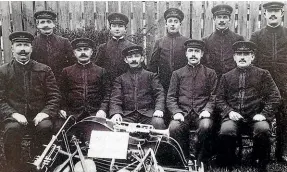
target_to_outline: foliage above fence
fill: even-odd
[[[229,4],[234,8],[234,12],[232,13],[231,30],[242,35],[248,40],[252,32],[261,28],[266,25],[265,19],[263,15],[264,11],[261,1],[177,1],[10,1],[0,1],[0,9],[2,25],[4,54],[5,58],[10,55],[10,44],[8,38],[9,33],[13,31],[25,30],[36,34],[36,28],[33,16],[34,12],[41,10],[52,10],[58,14],[58,28],[62,34],[65,30],[70,33],[80,29],[84,30],[88,28],[99,31],[104,30],[108,28],[107,16],[112,12],[121,12],[127,15],[130,21],[128,25],[127,33],[129,37],[135,41],[140,43],[149,51],[152,47],[156,39],[165,35],[165,21],[163,17],[164,11],[172,6],[180,9],[186,14],[182,24],[181,33],[186,36],[198,39],[211,33],[214,31],[213,17],[210,9],[217,4],[222,3]],[[287,16],[282,24],[287,25]],[[71,37],[69,34],[65,36]],[[9,59],[5,60],[6,63]],[[286,15],[287,10],[284,15]]]

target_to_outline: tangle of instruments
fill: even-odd
[[[109,120],[104,118],[100,118],[92,116],[84,119],[76,123],[71,115],[63,125],[56,135],[53,135],[51,141],[46,145],[44,150],[40,156],[37,156],[32,164],[38,171],[49,172],[131,172],[161,172],[165,171],[169,172],[204,172],[203,163],[197,163],[196,160],[186,160],[180,146],[173,138],[169,137],[169,130],[156,130],[153,126],[144,124],[129,123],[123,122],[119,124],[115,124]],[[90,139],[92,131],[124,132],[128,134],[128,142],[127,159],[103,158],[88,157],[88,153],[90,146]]]

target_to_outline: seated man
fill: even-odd
[[[91,115],[102,117],[106,117],[106,113],[108,109],[109,98],[110,90],[110,86],[109,81],[106,74],[106,70],[98,66],[91,62],[91,57],[93,53],[92,47],[94,47],[94,43],[92,40],[85,38],[79,38],[72,41],[72,46],[74,50],[74,54],[77,59],[77,63],[71,66],[67,67],[63,69],[60,81],[60,89],[63,96],[62,107],[61,114],[66,115],[66,114],[75,116],[78,121],[82,119]]]
[[[163,118],[165,106],[165,100],[164,91],[162,86],[159,81],[157,74],[148,71],[142,68],[142,64],[144,60],[143,51],[143,47],[136,45],[125,48],[122,52],[124,59],[123,59],[129,66],[129,70],[115,79],[111,95],[110,106],[110,114],[113,121],[118,122],[123,121],[127,122],[149,124],[153,125],[157,129],[164,129],[165,127]]]
[[[9,37],[12,43],[13,60],[10,62],[0,67],[0,111],[4,125],[4,136],[3,140],[4,144],[4,152],[6,157],[8,168],[3,171],[9,171],[11,172],[21,170],[25,171],[20,160],[21,158],[21,141],[23,136],[29,131],[34,140],[35,149],[31,149],[33,155],[39,155],[43,149],[42,145],[49,143],[52,135],[52,129],[53,127],[51,119],[56,116],[59,109],[59,105],[61,96],[53,73],[50,67],[30,59],[32,48],[33,35],[27,32],[13,32]]]
[[[214,93],[216,88],[217,78],[215,71],[200,64],[200,61],[203,55],[204,42],[200,40],[187,40],[184,44],[186,48],[186,55],[188,62],[186,66],[173,72],[167,96],[167,107],[173,115],[173,119],[169,125],[171,138],[172,137],[177,140],[181,146],[187,158],[189,155],[189,133],[190,129],[197,129],[196,136],[197,134],[196,153],[196,157],[199,162],[206,162],[210,156],[210,142],[211,130],[213,122],[211,117],[212,115],[215,103],[215,97]]]
[[[252,135],[253,139],[253,160],[259,160],[259,171],[266,171],[266,167],[269,159],[270,149],[270,122],[274,116],[281,97],[277,87],[268,71],[254,66],[251,64],[255,57],[254,53],[256,46],[253,42],[239,41],[233,44],[234,53],[234,59],[238,67],[224,74],[221,79],[217,92],[217,99],[216,103],[221,110],[223,119],[219,135],[222,147],[220,150],[223,163],[222,165],[226,165],[230,169],[232,169],[236,159],[235,154],[237,136],[243,132]]]

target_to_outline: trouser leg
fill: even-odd
[[[5,123],[4,138],[3,137],[4,147],[4,151],[7,163],[7,165],[8,165],[12,167],[17,167],[19,163],[20,165],[21,155],[21,143],[23,135],[24,131],[23,133],[24,126],[19,123],[15,121],[13,121]]]
[[[219,134],[220,144],[219,156],[221,165],[227,166],[231,166],[235,165],[236,159],[236,153],[235,155],[237,137],[238,133],[238,123],[232,120],[224,120],[221,126]]]

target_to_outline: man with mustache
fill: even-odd
[[[59,79],[61,72],[64,68],[74,64],[76,60],[72,52],[72,47],[68,39],[54,34],[54,29],[56,25],[56,19],[57,15],[51,11],[39,11],[34,14],[35,21],[36,19],[36,24],[39,34],[40,35],[36,36],[33,42],[33,52],[30,58],[36,61],[50,66],[54,73],[57,81]]]
[[[281,27],[282,20],[284,13],[284,2],[268,2],[262,5],[265,10],[264,16],[265,16],[267,22],[267,26],[258,31],[254,32],[251,36],[250,40],[256,44],[258,48],[256,55],[255,65],[262,68],[268,70],[271,74],[275,82],[278,87],[282,97],[282,101],[280,106],[279,111],[276,115],[276,157],[278,161],[287,162],[287,98],[287,45],[287,28]]]
[[[259,172],[266,172],[270,156],[271,147],[270,138],[270,123],[274,117],[281,98],[279,91],[269,72],[266,70],[253,66],[252,63],[255,57],[256,45],[252,42],[239,41],[233,44],[234,53],[234,59],[237,65],[236,68],[222,75],[216,95],[216,106],[222,111],[221,115],[223,119],[219,133],[220,142],[221,147],[220,151],[221,163],[226,166],[231,170],[235,164],[236,160],[236,142],[240,134],[247,134],[252,135],[253,141],[253,150],[252,161],[258,163]]]
[[[164,12],[165,26],[166,27],[167,35],[163,37],[156,41],[152,53],[151,58],[148,64],[148,70],[159,74],[159,79],[167,93],[170,82],[170,79],[173,71],[179,69],[187,64],[187,60],[185,57],[185,53],[184,42],[190,38],[185,37],[180,34],[180,30],[184,16],[183,12],[179,9],[175,8],[170,8]]]
[[[163,88],[159,81],[157,74],[148,71],[142,68],[142,65],[144,61],[143,50],[142,46],[135,45],[125,48],[122,52],[124,57],[123,61],[129,65],[129,70],[115,79],[112,90],[110,104],[110,113],[111,119],[115,122],[119,122],[123,121],[127,122],[149,124],[153,125],[157,129],[164,129],[165,127],[164,121],[163,119],[165,107],[165,97]]]
[[[195,147],[196,148],[195,153],[198,163],[203,162],[206,164],[211,156],[211,138],[213,122],[212,117],[213,111],[215,104],[215,90],[217,81],[217,77],[215,71],[200,64],[201,59],[203,55],[204,46],[204,42],[200,40],[187,40],[184,44],[186,48],[186,56],[188,63],[186,66],[177,70],[172,73],[169,89],[167,95],[167,108],[172,113],[173,119],[169,126],[171,136],[179,142],[187,158],[189,157],[189,133],[190,129],[196,129],[196,133],[197,141]]]
[[[74,50],[74,54],[77,59],[77,63],[73,65],[63,69],[60,81],[60,89],[63,97],[61,113],[65,115],[74,115],[78,121],[82,119],[91,115],[105,118],[108,110],[108,106],[110,90],[110,84],[105,69],[98,66],[91,62],[91,58],[93,53],[94,42],[87,38],[79,38],[72,41],[72,46]]]
[[[231,16],[233,9],[231,6],[224,4],[220,4],[212,7],[213,18],[215,25],[215,31],[208,36],[204,37],[203,40],[205,43],[205,49],[204,51],[205,53],[201,63],[215,70],[220,79],[221,75],[231,70],[236,67],[236,63],[233,60],[233,53],[232,44],[238,41],[243,41],[244,39],[243,37],[235,33],[229,29],[229,27],[231,20]]]
[[[21,141],[23,136],[28,132],[33,138],[33,142],[34,148],[31,148],[32,157],[41,153],[43,144],[47,144],[50,140],[52,135],[52,129],[53,125],[51,120],[56,116],[59,109],[59,105],[61,97],[54,75],[50,67],[30,59],[30,56],[32,52],[32,42],[34,38],[33,35],[27,32],[13,32],[8,36],[12,43],[12,53],[14,57],[12,61],[0,67],[0,111],[4,127],[4,135],[3,139],[4,145],[4,151],[6,158],[8,167],[3,171],[15,172],[13,171],[27,170],[21,160]]]
[[[127,71],[128,67],[128,66],[122,59],[124,58],[122,54],[123,49],[132,45],[134,45],[133,43],[129,41],[125,38],[127,30],[127,26],[129,22],[129,20],[127,16],[121,13],[111,13],[108,17],[109,24],[110,28],[111,39],[107,42],[103,44],[99,45],[98,50],[96,54],[95,62],[97,65],[106,69],[109,77],[110,77],[111,85],[114,80],[114,79],[122,74]]]

